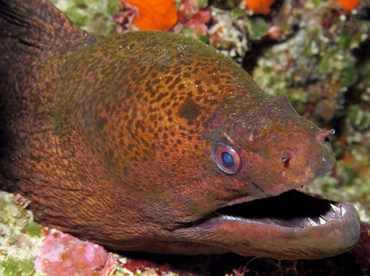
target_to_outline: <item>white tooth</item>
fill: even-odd
[[[227,220],[240,221],[242,221],[242,219],[238,217],[235,217],[226,215],[222,215],[223,218]]]
[[[320,215],[319,220],[320,224],[325,224],[326,222]]]
[[[330,212],[328,213],[329,217],[334,218],[337,216],[334,210],[332,209],[328,211]]]
[[[331,208],[334,210],[337,215],[340,215],[341,213],[341,209],[333,204],[330,204]]]
[[[319,225],[310,218],[308,218],[308,220],[311,224],[312,226],[316,226]]]

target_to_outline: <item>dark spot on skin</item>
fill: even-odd
[[[135,128],[137,129],[141,128],[140,127],[141,122],[140,121],[136,121],[135,124]]]
[[[124,137],[123,130],[121,129],[119,133],[119,137],[122,138]]]
[[[150,97],[154,97],[155,96],[155,92],[152,87],[150,83],[148,82],[146,85],[147,92],[148,90],[150,94]]]
[[[159,102],[166,96],[166,93],[164,92],[162,93],[161,93],[156,97],[156,101]]]
[[[107,118],[103,117],[98,117],[97,125],[97,129],[102,130],[106,124],[107,122]]]
[[[142,92],[138,92],[136,95],[137,100],[138,99],[141,99],[143,95],[143,93]]]
[[[186,99],[179,109],[179,111],[178,115],[183,118],[187,120],[189,123],[190,124],[194,124],[194,122],[200,114],[203,108],[203,107],[194,102],[191,98],[187,98],[189,99]]]
[[[111,106],[109,102],[108,102],[105,107],[106,112],[109,113],[111,109]]]
[[[200,86],[197,87],[198,94],[202,94],[203,92],[203,88]]]
[[[173,75],[177,75],[181,72],[181,68],[180,67],[176,67],[172,72]]]
[[[161,80],[159,79],[154,79],[153,82],[153,84],[157,84],[161,82]]]
[[[171,76],[167,77],[165,80],[165,84],[167,85],[168,84],[172,81],[173,77]]]
[[[172,100],[176,98],[176,93],[172,93],[170,97],[171,101]]]
[[[182,78],[178,77],[174,80],[173,85],[177,85],[181,80],[181,79]]]

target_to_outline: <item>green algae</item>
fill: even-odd
[[[0,266],[4,275],[9,275],[7,276],[15,275],[13,276],[24,275],[33,275],[34,273],[34,267],[33,260],[25,259],[20,259],[9,257],[7,259],[1,262],[0,261]]]
[[[22,232],[27,235],[31,237],[42,237],[43,235],[42,231],[41,230],[41,226],[37,223],[33,221],[29,221],[25,227],[24,228]]]
[[[252,18],[246,22],[249,30],[249,33],[252,39],[255,40],[259,40],[265,36],[268,32],[268,26],[266,22],[263,18],[259,17],[255,17],[257,18]]]

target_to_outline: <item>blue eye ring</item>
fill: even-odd
[[[230,145],[223,143],[217,143],[214,148],[213,154],[213,158],[216,164],[220,170],[227,174],[234,174],[238,173],[241,168],[241,159],[237,151]]]

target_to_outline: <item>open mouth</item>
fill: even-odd
[[[214,252],[227,252],[231,251],[244,256],[258,256],[271,257],[279,259],[315,259],[327,257],[342,253],[353,247],[359,237],[360,229],[358,214],[352,204],[344,202],[336,202],[311,196],[295,190],[291,190],[277,196],[240,203],[218,209],[202,219],[195,221],[176,231],[191,242],[222,249]]]
[[[217,215],[227,219],[238,219],[258,223],[271,224],[276,226],[297,228],[314,227],[325,224],[332,221],[342,220],[348,206],[324,199],[314,197],[295,190],[291,190],[278,196],[251,201],[221,208],[215,211]]]

